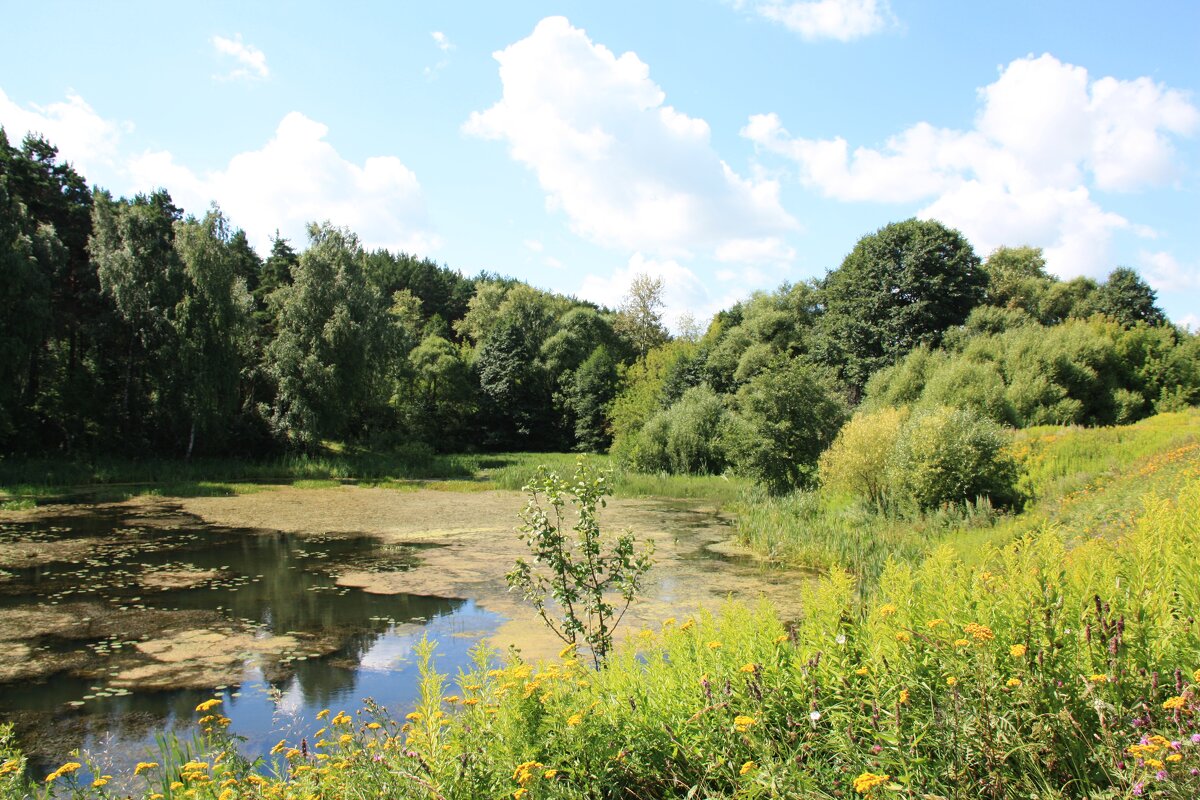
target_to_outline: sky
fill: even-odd
[[[685,312],[702,321],[752,292],[819,277],[838,266],[861,236],[910,216],[938,220],[964,233],[982,259],[1000,245],[1041,247],[1054,275],[1103,279],[1118,265],[1138,269],[1175,323],[1200,326],[1200,3],[1014,0],[663,0],[588,2],[299,2],[40,2],[7,5],[0,35],[0,123],[14,142],[28,131],[42,132],[91,183],[123,196],[165,187],[186,212],[201,215],[215,202],[263,254],[277,232],[302,249],[307,222],[327,220],[357,232],[364,245],[416,253],[470,275],[485,271],[521,278],[537,286],[616,307],[637,273],[663,278],[669,323]]]

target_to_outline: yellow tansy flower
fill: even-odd
[[[741,767],[739,771],[739,775],[744,776],[757,768],[757,766],[755,762],[751,760],[744,763]]]

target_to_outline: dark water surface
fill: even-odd
[[[275,532],[216,528],[168,508],[157,521],[138,516],[138,527],[127,527],[126,512],[101,507],[58,518],[0,524],[0,543],[36,541],[39,549],[68,553],[74,540],[91,539],[82,556],[26,568],[7,568],[0,584],[0,626],[19,624],[26,614],[55,614],[70,621],[50,630],[0,630],[0,647],[27,647],[40,669],[0,685],[0,720],[13,722],[36,778],[59,765],[70,750],[84,747],[113,772],[155,755],[155,732],[174,729],[186,738],[195,731],[195,705],[214,696],[223,697],[222,713],[232,718],[231,732],[247,738],[243,750],[250,758],[265,754],[276,741],[311,733],[317,711],[330,707],[354,712],[367,697],[399,711],[417,699],[418,678],[413,648],[423,635],[437,641],[436,667],[446,674],[468,666],[470,649],[504,620],[469,601],[410,595],[376,595],[335,585],[333,574],[342,569],[405,570],[418,556],[414,546],[385,546],[372,537],[292,535]],[[140,683],[138,667],[156,662],[141,649],[189,629],[258,643],[283,635],[296,643],[279,649],[232,654],[216,666],[230,677],[214,689],[201,676],[179,679],[188,689],[161,677]],[[162,589],[140,583],[146,574],[165,570],[178,573],[216,572],[194,586]]]

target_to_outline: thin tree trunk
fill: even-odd
[[[186,453],[185,460],[190,461],[193,450],[195,439],[196,426],[194,416],[191,422],[189,440]]]

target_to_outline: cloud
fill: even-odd
[[[1177,324],[1194,333],[1200,332],[1200,315],[1193,313],[1189,313],[1178,320]]]
[[[678,330],[679,317],[689,313],[695,320],[708,321],[718,310],[730,306],[736,295],[713,297],[702,280],[691,270],[673,259],[653,259],[636,252],[624,266],[615,270],[608,277],[591,274],[585,276],[577,293],[579,297],[612,308],[618,308],[626,296],[635,276],[643,274],[663,280],[664,322],[670,330]]]
[[[244,79],[249,80],[263,80],[269,77],[269,70],[264,52],[257,47],[243,43],[241,35],[237,34],[233,39],[220,36],[213,36],[211,42],[217,52],[222,55],[232,57],[239,65],[225,75],[216,77],[222,80]]]
[[[425,67],[423,73],[426,78],[431,81],[437,78],[438,74],[450,64],[449,54],[457,48],[442,31],[432,31],[431,37],[438,48],[444,55],[435,65]]]
[[[804,0],[800,2],[784,2],[780,0],[752,0],[737,3],[738,7],[748,7],[759,16],[780,24],[809,41],[829,39],[845,42],[879,33],[893,23],[893,17],[887,0]]]
[[[1172,254],[1165,252],[1144,252],[1138,256],[1139,270],[1152,288],[1159,293],[1168,293],[1200,291],[1200,265],[1188,267],[1178,262]]]
[[[454,51],[455,46],[442,31],[432,31],[431,36],[441,51],[446,52]]]
[[[1200,126],[1200,112],[1184,93],[1141,78],[1127,82],[1109,77],[1091,80],[1084,68],[1062,63],[1049,54],[1012,61],[995,82],[979,90],[980,112],[970,130],[939,129],[923,121],[889,138],[881,148],[851,147],[841,138],[820,140],[791,136],[775,113],[752,116],[741,132],[760,149],[795,161],[801,183],[837,200],[900,203],[927,202],[919,214],[960,228],[984,254],[1000,244],[1031,244],[1045,248],[1049,268],[1062,276],[1105,275],[1110,269],[1110,241],[1115,230],[1127,230],[1144,237],[1154,232],[1100,206],[1093,192],[1125,192],[1163,185],[1180,175],[1172,138],[1192,135]]]
[[[73,92],[68,92],[66,100],[42,106],[31,104],[26,108],[21,107],[0,90],[0,124],[5,130],[10,143],[17,146],[27,133],[41,134],[59,150],[60,159],[70,162],[85,177],[98,166],[112,164],[117,155],[121,134],[132,129],[132,125],[122,125],[103,118],[81,97]]]
[[[508,142],[511,157],[534,171],[546,196],[548,210],[564,212],[574,233],[605,246],[673,258],[712,253],[732,242],[771,239],[798,226],[781,206],[777,181],[742,178],[718,157],[711,145],[709,125],[666,104],[664,91],[649,78],[649,67],[630,51],[619,57],[559,16],[542,19],[530,36],[496,53],[504,95],[491,109],[471,114],[463,129],[471,136]]]
[[[164,185],[180,205],[196,214],[215,200],[237,226],[242,227],[260,252],[269,247],[269,241],[276,229],[296,244],[306,242],[306,222],[327,220],[355,231],[366,246],[422,253],[435,249],[440,242],[428,227],[421,189],[416,175],[397,158],[390,156],[370,157],[360,165],[345,160],[326,139],[328,127],[295,111],[282,118],[273,138],[260,149],[236,154],[225,168],[200,175],[178,163],[169,152],[149,152],[132,160],[129,167],[135,187],[143,191]]]

